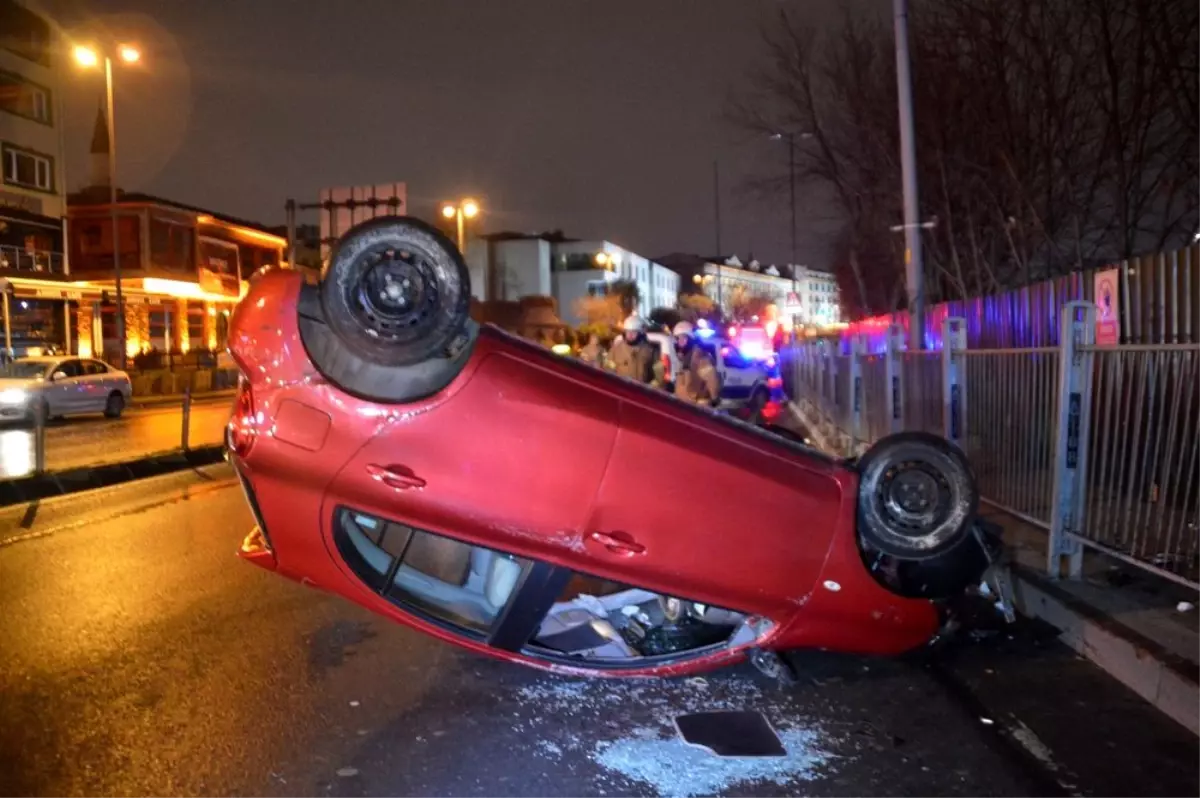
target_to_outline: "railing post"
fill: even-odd
[[[867,343],[865,335],[856,335],[851,339],[850,360],[850,394],[851,410],[850,421],[851,455],[857,455],[860,446],[865,442],[865,435],[863,427],[863,396],[862,357],[867,353]]]
[[[1096,305],[1085,301],[1072,301],[1063,306],[1060,331],[1059,387],[1057,401],[1057,432],[1055,449],[1052,515],[1047,555],[1047,573],[1057,579],[1065,573],[1069,578],[1078,579],[1082,571],[1082,545],[1073,535],[1079,533],[1085,501],[1088,445],[1091,407],[1096,314]],[[1083,318],[1076,318],[1081,309]]]
[[[190,432],[190,421],[191,405],[192,399],[190,386],[186,386],[183,395],[182,410],[181,446],[185,454],[190,448],[189,442]]]
[[[902,325],[894,323],[888,327],[885,367],[888,417],[888,432],[893,433],[902,431],[904,426],[903,409],[904,382],[903,363],[903,356],[905,336]]]
[[[46,429],[48,406],[43,402],[38,402],[33,414],[34,420],[34,475],[40,476],[46,473]]]
[[[942,374],[943,378],[943,416],[944,438],[962,447],[966,437],[965,365],[963,352],[966,347],[966,320],[961,317],[948,317],[943,320]]]

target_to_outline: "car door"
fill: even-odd
[[[805,455],[732,423],[704,417],[691,408],[658,407],[648,402],[623,401],[620,410],[620,429],[589,523],[580,570],[607,574],[633,586],[744,612],[790,611],[813,589],[835,531],[844,520],[847,500],[834,462],[817,454]]]
[[[329,485],[324,516],[329,519],[337,505],[348,506],[397,522],[520,555],[562,563],[572,552],[583,549],[582,535],[616,435],[617,399],[597,385],[597,375],[565,366],[557,356],[540,351],[524,353],[490,352],[448,398],[388,426],[361,448]]]
[[[81,364],[83,374],[80,381],[84,384],[83,396],[88,411],[99,412],[104,410],[108,395],[112,387],[112,381],[109,369],[106,364],[93,360],[83,360]]]
[[[745,358],[737,349],[729,345],[723,345],[720,350],[719,356],[720,364],[720,370],[723,376],[721,399],[725,402],[732,402],[739,403],[745,401],[750,395],[754,386],[756,374],[752,363]]]
[[[66,359],[55,365],[49,376],[50,382],[45,389],[46,398],[52,415],[85,412],[88,408],[87,385],[84,381],[82,363],[77,359]]]

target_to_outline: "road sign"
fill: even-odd
[[[322,259],[327,261],[330,245],[354,225],[379,216],[408,214],[406,182],[396,182],[386,184],[322,189],[319,194],[320,210],[320,231]]]
[[[1120,271],[1116,267],[1095,273],[1094,279],[1094,300],[1098,308],[1097,317],[1096,344],[1100,346],[1116,346],[1120,339],[1119,299],[1118,284]]]

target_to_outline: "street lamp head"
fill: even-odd
[[[603,266],[609,263],[609,255],[605,252],[601,251],[596,253],[594,259],[597,264]]]
[[[457,213],[457,209],[453,205],[447,204],[442,206],[442,215],[446,218],[453,218]]]
[[[95,49],[80,45],[73,47],[73,55],[77,63],[81,66],[87,68],[95,67],[99,62],[99,56]]]
[[[123,44],[119,46],[118,51],[121,60],[130,64],[138,62],[141,56],[140,51],[131,45]]]
[[[468,199],[462,202],[462,209],[463,213],[466,218],[474,218],[479,212],[479,206],[474,200]]]

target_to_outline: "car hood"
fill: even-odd
[[[35,379],[27,378],[0,377],[0,390],[20,389],[24,389],[28,390],[33,389],[41,385],[41,381]]]

